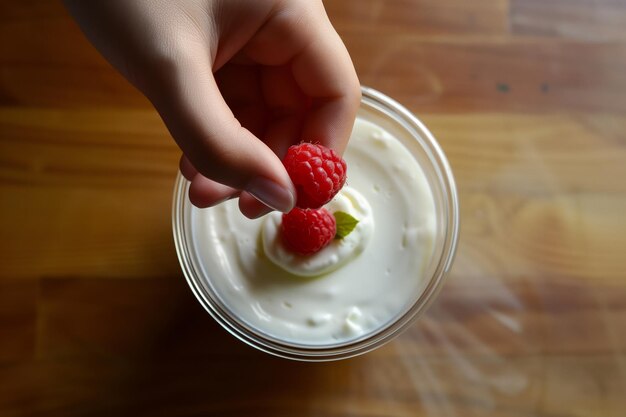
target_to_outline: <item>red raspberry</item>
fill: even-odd
[[[302,143],[290,147],[283,161],[287,171],[296,187],[297,193],[297,199],[296,206],[302,208],[319,208],[331,200],[345,184],[347,167],[345,161],[332,150],[318,144]]]
[[[282,216],[281,232],[283,240],[286,246],[298,254],[307,255],[316,253],[329,244],[336,234],[336,222],[334,216],[324,208],[316,209],[305,209],[295,208]]]

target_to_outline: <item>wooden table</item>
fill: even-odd
[[[170,201],[179,152],[148,102],[111,69],[87,42],[58,2],[47,0],[0,1],[0,416],[560,416],[626,416],[626,0],[328,0],[327,11],[350,51],[363,84],[379,89],[408,106],[431,128],[448,155],[459,185],[462,214],[461,240],[454,269],[436,304],[409,331],[376,352],[355,359],[325,364],[296,363],[263,355],[240,343],[215,324],[195,300],[181,275],[171,236]]]

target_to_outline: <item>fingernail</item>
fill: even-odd
[[[263,177],[257,177],[248,183],[245,190],[255,197],[259,201],[275,210],[287,213],[295,206],[295,199],[291,191],[268,179]]]

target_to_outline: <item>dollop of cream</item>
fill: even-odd
[[[284,244],[280,234],[280,228],[282,213],[274,212],[270,213],[265,220],[261,231],[264,252],[271,261],[285,270],[292,274],[305,277],[311,277],[321,275],[333,271],[356,257],[365,249],[374,231],[374,220],[372,210],[366,199],[355,189],[345,186],[326,207],[331,213],[338,211],[346,212],[358,220],[358,224],[352,232],[342,239],[333,239],[330,244],[317,253],[307,256],[298,255],[289,250]]]

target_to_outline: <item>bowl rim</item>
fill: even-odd
[[[179,172],[174,187],[172,211],[172,229],[177,255],[184,275],[193,293],[203,307],[221,326],[238,339],[255,348],[275,356],[293,360],[315,362],[329,361],[350,358],[373,350],[392,340],[412,324],[428,307],[436,297],[453,262],[457,246],[459,230],[459,204],[456,186],[453,174],[445,154],[433,135],[419,119],[398,102],[373,88],[361,86],[362,97],[361,103],[385,112],[405,127],[409,127],[416,131],[411,135],[423,145],[417,138],[418,136],[426,142],[429,157],[436,170],[438,182],[443,192],[444,240],[439,261],[432,276],[421,293],[407,310],[381,329],[356,340],[333,345],[315,346],[300,345],[265,337],[235,317],[207,294],[199,276],[189,256],[191,252],[185,235],[185,205],[190,204],[187,199],[189,184]]]

